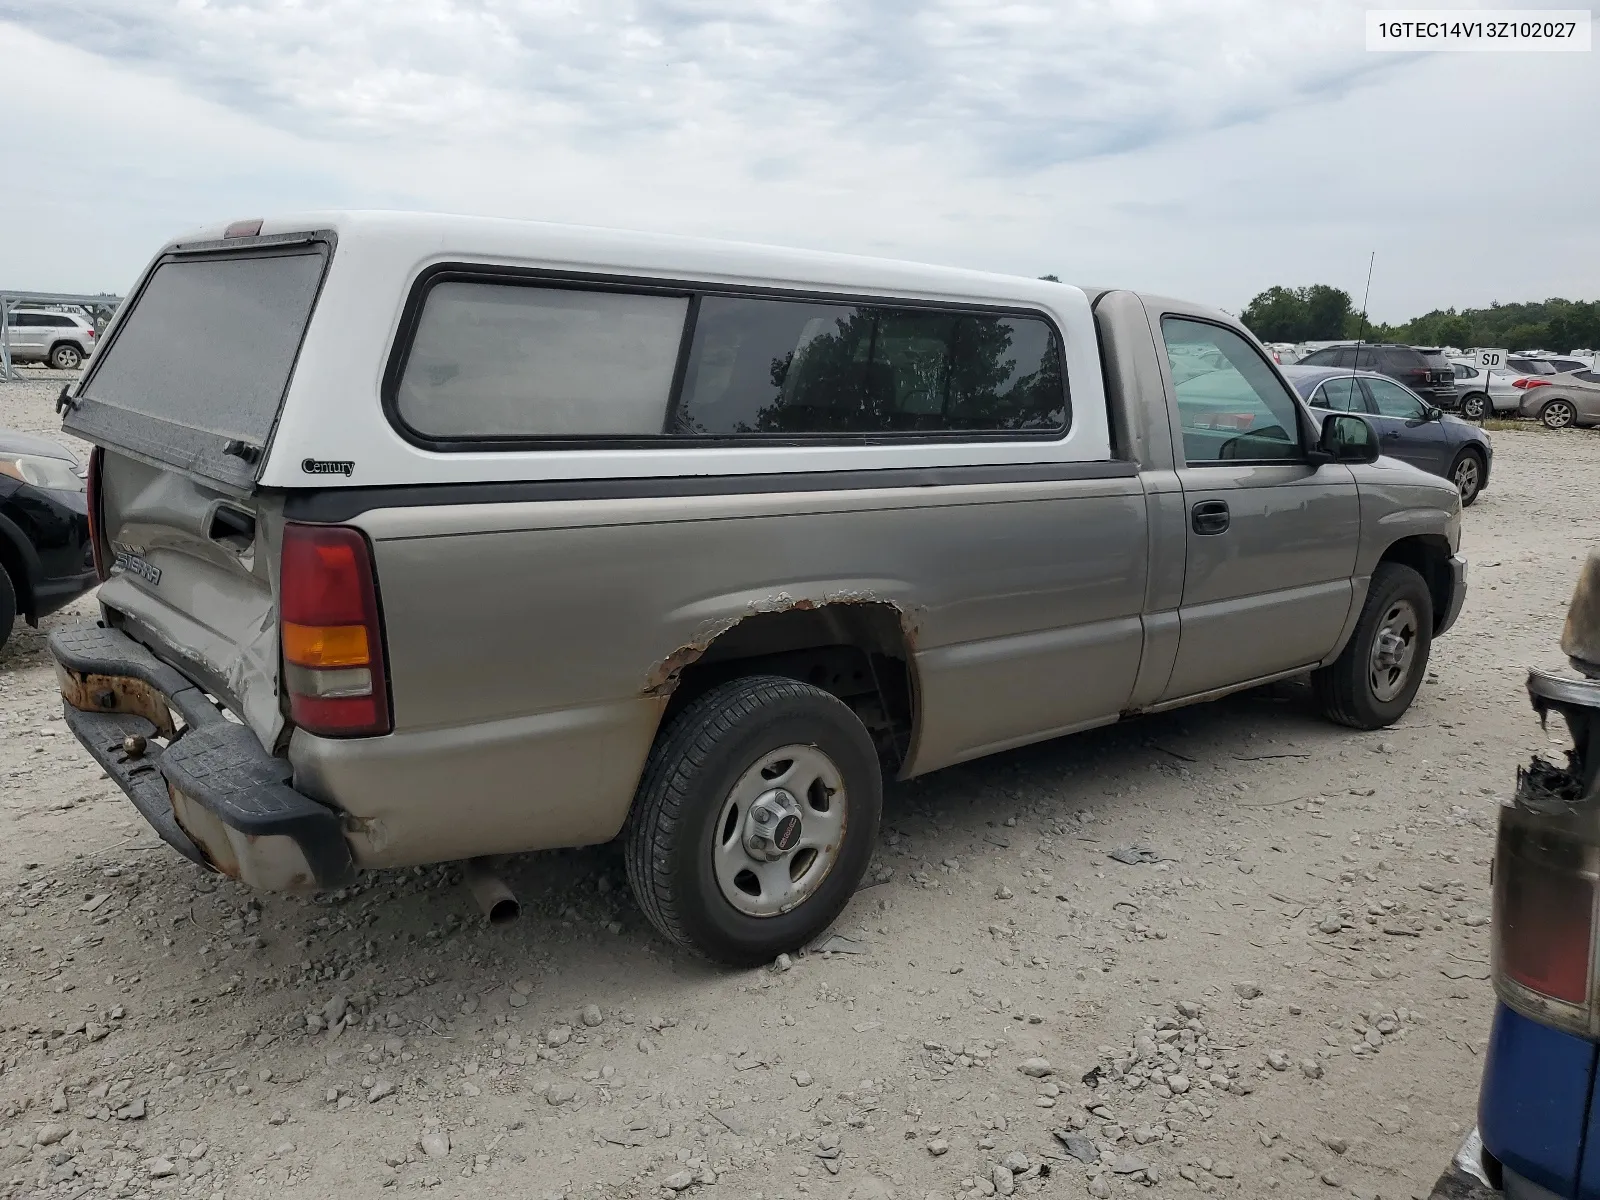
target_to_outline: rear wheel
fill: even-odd
[[[1478,497],[1483,486],[1484,462],[1479,453],[1467,448],[1460,453],[1451,467],[1449,477],[1458,489],[1463,507],[1472,505]]]
[[[1563,399],[1556,399],[1548,402],[1540,411],[1540,420],[1548,429],[1561,429],[1569,427],[1574,423],[1576,412],[1571,402]]]
[[[83,358],[82,352],[76,345],[68,344],[59,344],[52,349],[49,359],[51,367],[61,370],[75,370],[82,364]]]
[[[855,892],[875,845],[882,801],[882,773],[871,736],[852,710],[831,694],[789,678],[758,676],[723,683],[693,701],[667,727],[650,753],[624,837],[629,881],[644,914],[667,938],[717,961],[740,966],[757,965],[809,942],[834,921]]]
[[[12,630],[17,610],[17,594],[13,583],[6,569],[0,565],[0,648],[5,645]]]
[[[1374,571],[1360,618],[1347,646],[1334,663],[1312,674],[1313,691],[1325,717],[1356,729],[1373,730],[1394,724],[1410,706],[1427,670],[1433,625],[1432,596],[1418,571],[1398,563],[1384,562]]]
[[[1460,407],[1460,412],[1463,417],[1474,420],[1481,420],[1488,416],[1491,410],[1488,395],[1481,393],[1472,393],[1462,399]]]

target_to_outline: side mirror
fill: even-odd
[[[1371,424],[1364,417],[1348,414],[1331,414],[1323,420],[1318,448],[1334,462],[1349,463],[1371,463],[1379,457],[1379,445],[1377,436]]]
[[[1426,420],[1432,422],[1442,420],[1443,415],[1443,410],[1436,406],[1428,406],[1425,410],[1425,414]]]

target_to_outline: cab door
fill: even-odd
[[[10,351],[15,359],[34,360],[42,354],[41,337],[44,331],[40,328],[38,314],[12,311],[8,316]]]
[[[1168,314],[1160,320],[1183,461],[1178,470],[1187,512],[1187,557],[1177,657],[1164,699],[1186,698],[1315,664],[1334,650],[1351,604],[1360,523],[1356,483],[1347,466],[1311,463],[1298,401],[1254,344],[1237,330],[1196,317]]]
[[[1429,405],[1410,390],[1387,378],[1364,377],[1361,381],[1371,400],[1370,420],[1378,433],[1380,453],[1406,461],[1431,473],[1445,476],[1450,465],[1453,448],[1441,419],[1429,417]]]

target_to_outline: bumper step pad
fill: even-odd
[[[168,784],[212,813],[222,824],[248,838],[285,835],[297,844],[319,887],[337,887],[354,877],[354,866],[338,813],[292,789],[289,761],[270,754],[248,728],[230,721],[200,688],[121,632],[101,626],[79,626],[56,631],[50,637],[50,649],[65,676],[63,691],[88,707],[78,707],[64,698],[64,716],[70,728],[164,840],[198,864],[214,866],[176,821]],[[164,714],[151,706],[167,705],[183,718],[184,729],[165,746],[156,740]],[[124,685],[129,679],[148,686],[154,694]]]

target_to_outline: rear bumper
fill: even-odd
[[[1478,1131],[1475,1127],[1467,1136],[1448,1168],[1441,1176],[1430,1194],[1429,1200],[1503,1200],[1505,1193],[1491,1181],[1491,1170],[1498,1176],[1497,1164],[1486,1164],[1482,1142]]]
[[[1449,561],[1451,576],[1450,601],[1436,626],[1434,634],[1436,637],[1445,633],[1454,625],[1463,608],[1467,590],[1467,562],[1458,555],[1453,555]]]
[[[1439,1178],[1429,1196],[1429,1200],[1578,1200],[1579,1192],[1558,1193],[1522,1176],[1500,1164],[1485,1150],[1478,1130],[1474,1129],[1468,1135],[1447,1169]]]
[[[66,723],[162,838],[192,860],[264,890],[329,889],[350,881],[356,873],[340,814],[290,788],[291,764],[267,751],[249,729],[228,719],[199,687],[122,632],[101,626],[75,626],[53,632],[49,645],[59,671]]]

